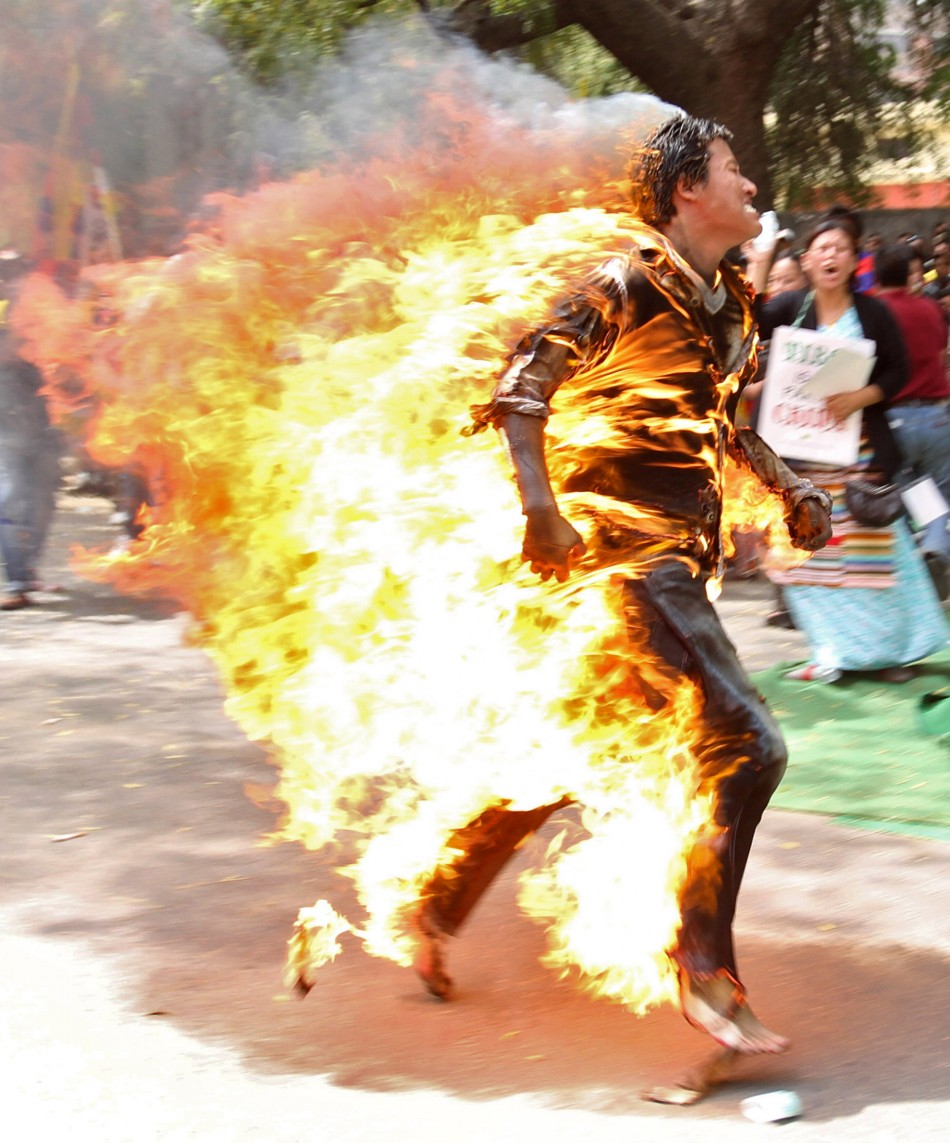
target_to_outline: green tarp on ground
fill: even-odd
[[[917,665],[917,678],[903,684],[887,684],[870,676],[848,675],[835,684],[786,680],[783,675],[793,664],[784,664],[752,676],[781,726],[789,748],[789,768],[771,803],[772,807],[831,815],[849,824],[950,840],[950,651],[944,651]]]

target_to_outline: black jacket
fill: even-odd
[[[901,467],[901,458],[885,415],[886,404],[902,389],[909,379],[909,366],[901,332],[892,314],[882,301],[868,294],[854,293],[853,302],[865,337],[875,343],[876,358],[868,383],[878,385],[884,393],[883,400],[863,410],[863,428],[873,450],[874,464],[888,479],[892,479]],[[796,319],[809,290],[805,289],[780,294],[766,302],[757,297],[755,307],[761,340],[767,341],[778,326],[791,325]],[[802,328],[815,330],[818,325],[813,301],[800,324]]]

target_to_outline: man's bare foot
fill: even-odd
[[[419,938],[419,943],[414,963],[415,971],[431,996],[441,1001],[451,1000],[454,986],[446,968],[446,946],[447,936],[433,918],[427,905],[423,905],[416,914],[415,922]]]
[[[785,1051],[791,1043],[787,1038],[769,1030],[759,1021],[749,1006],[741,989],[725,971],[710,979],[697,979],[680,970],[680,995],[683,1014],[692,1025],[707,1033],[723,1046],[744,1054],[770,1053],[777,1054]]]

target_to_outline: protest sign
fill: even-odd
[[[771,339],[758,419],[758,433],[780,457],[847,467],[857,460],[861,429],[860,410],[839,424],[826,412],[825,398],[835,393],[857,390],[866,384],[874,362],[874,343],[866,339],[843,338],[802,328],[783,326],[774,331]]]

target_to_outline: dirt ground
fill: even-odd
[[[108,502],[63,493],[46,572],[62,589],[37,595],[37,606],[0,617],[0,819],[1,1061],[11,1139],[47,1139],[54,1131],[97,1140],[301,1140],[452,1139],[731,1140],[777,1131],[744,1120],[738,1105],[747,1096],[790,1087],[802,1097],[804,1116],[782,1127],[783,1138],[807,1140],[944,1140],[950,1127],[950,972],[950,919],[945,904],[950,848],[940,843],[845,829],[820,816],[769,812],[753,852],[738,924],[740,957],[751,996],[766,1022],[794,1037],[786,1057],[744,1061],[732,1081],[692,1109],[644,1103],[642,1089],[675,1079],[710,1049],[671,1009],[637,1019],[542,967],[543,933],[515,909],[515,881],[529,851],[499,880],[451,952],[459,999],[445,1006],[424,997],[410,971],[368,956],[352,938],[305,1000],[287,992],[281,977],[296,910],[327,894],[346,905],[349,891],[330,859],[290,844],[265,844],[279,809],[262,796],[275,777],[262,747],[248,742],[227,718],[213,666],[187,643],[187,618],[162,601],[134,601],[77,578],[66,566],[71,544],[109,544]],[[761,657],[767,589],[753,583],[728,587],[722,609],[744,657]]]

